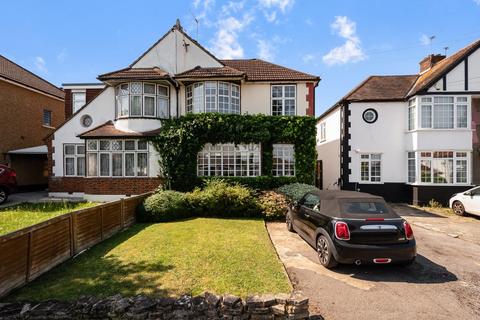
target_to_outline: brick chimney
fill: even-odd
[[[422,60],[421,60],[419,64],[420,66],[420,73],[422,73],[428,70],[434,66],[436,64],[442,60],[446,58],[446,56],[445,55],[437,54],[430,54]]]

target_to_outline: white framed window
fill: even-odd
[[[433,97],[421,97],[421,111],[420,113],[421,119],[420,123],[422,128],[429,129],[431,128],[436,129],[468,128],[468,97],[462,96],[454,97],[456,96],[435,96]]]
[[[320,122],[319,129],[320,133],[319,142],[323,142],[326,141],[326,124],[327,123],[323,122],[321,124]]]
[[[408,131],[415,130],[416,128],[416,99],[414,98],[412,99],[410,99],[408,103],[409,104],[408,109]]]
[[[52,111],[48,110],[49,109],[44,109],[43,111],[42,124],[45,126],[51,127],[52,125]]]
[[[215,112],[227,114],[240,114],[240,86],[232,83],[212,81],[208,81],[206,82],[198,82],[186,87],[186,113],[192,113]]]
[[[370,154],[360,154],[360,177],[362,182],[381,182],[381,154],[375,153]]]
[[[127,140],[87,140],[87,176],[115,177],[147,177],[149,170],[149,162],[148,142],[144,140],[136,140],[131,139]]]
[[[272,165],[273,172],[273,176],[295,176],[295,159],[294,144],[273,144],[273,167]]]
[[[442,151],[422,151],[420,154],[420,174],[421,172],[420,182],[428,184],[464,184],[468,183],[469,169],[468,152]]]
[[[64,176],[85,176],[85,144],[64,144]]]
[[[116,110],[117,118],[132,117],[136,117],[157,118],[164,119],[169,117],[169,87],[165,85],[158,85],[154,83],[142,82],[132,82],[119,85],[115,88],[116,96]]]
[[[416,153],[414,152],[408,152],[407,155],[407,166],[408,166],[407,170],[408,174],[407,173],[408,179],[408,183],[415,183],[416,181]]]
[[[271,90],[271,109],[272,115],[296,115],[296,85],[289,85],[272,85]]]
[[[84,91],[73,91],[72,94],[72,109],[73,113],[76,113],[79,109],[85,105],[86,101],[86,92]]]
[[[260,167],[261,163],[260,146],[259,144],[241,144],[237,145],[233,144],[206,144],[202,150],[197,154],[197,176],[260,176]]]

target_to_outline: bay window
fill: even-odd
[[[272,115],[296,115],[296,85],[273,85],[271,89],[271,103]]]
[[[417,182],[416,175],[416,165],[409,161],[414,160],[415,155],[419,155],[420,176],[419,182],[423,184],[464,184],[468,183],[469,169],[468,152],[442,151],[423,151],[418,153],[412,152],[408,152],[408,182],[413,183]]]
[[[64,144],[64,170],[65,176],[85,176],[85,148],[84,144]]]
[[[148,160],[149,156],[148,149],[148,142],[141,140],[87,140],[87,176],[114,177],[144,177],[148,176]]]
[[[295,158],[294,145],[290,144],[273,144],[273,176],[295,176]]]
[[[417,129],[416,128],[416,99],[411,99],[409,100],[408,115],[408,129],[409,131]]]
[[[164,85],[159,85],[154,83],[138,82],[134,82],[130,83],[125,83],[116,87],[116,112],[118,118],[133,117],[158,118],[164,119],[169,117],[169,88]]]
[[[381,154],[373,153],[375,154],[360,154],[361,159],[360,164],[360,180],[363,182],[381,182]]]
[[[215,112],[227,114],[240,114],[240,86],[226,82],[209,81],[205,82],[198,82],[186,87],[186,113],[192,113]]]
[[[214,144],[216,145],[206,144],[202,150],[197,154],[197,172],[198,176],[260,176],[260,161],[261,157],[259,144]]]
[[[459,97],[451,96],[436,96],[432,97],[421,97],[421,106],[420,110],[421,122],[421,128],[427,129],[431,128],[436,129],[468,128],[468,98],[460,96]]]
[[[408,168],[408,182],[410,183],[414,183],[416,180],[416,153],[414,152],[408,152],[408,158],[407,162]]]

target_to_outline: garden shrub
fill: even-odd
[[[144,201],[137,210],[137,217],[140,222],[164,222],[192,217],[192,211],[190,207],[185,194],[180,192],[167,190],[165,191],[158,191]]]
[[[203,190],[197,187],[192,192],[185,194],[190,205],[197,216],[236,217],[252,217],[260,215],[260,211],[252,190],[236,183],[229,183],[222,179],[213,179],[205,183]]]
[[[269,190],[277,188],[286,184],[297,182],[297,177],[282,177],[260,176],[255,177],[222,177],[220,178],[229,183],[234,183],[256,190]],[[217,177],[200,177],[203,186],[207,184],[210,180],[220,179]]]
[[[285,216],[288,209],[288,200],[283,194],[273,191],[266,191],[261,193],[259,199],[258,198],[260,209],[261,207],[263,217],[265,221],[280,220],[285,220]]]
[[[302,183],[294,183],[286,185],[285,185],[277,189],[278,192],[283,194],[284,195],[291,201],[297,201],[301,199],[305,194],[305,193],[318,190],[320,190],[314,186]]]

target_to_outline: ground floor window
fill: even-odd
[[[433,152],[429,151],[427,152],[420,152],[420,170],[421,174],[420,181],[422,183],[444,184],[461,183],[468,183],[468,152],[438,151]]]
[[[273,144],[273,176],[295,176],[295,170],[294,145],[290,144]]]
[[[85,144],[64,144],[64,168],[65,176],[85,176]]]
[[[361,182],[381,182],[381,154],[374,153],[376,154],[361,154],[360,170],[361,178]]]
[[[87,140],[87,176],[114,177],[148,177],[149,167],[148,161],[149,157],[148,142],[143,140]]]
[[[260,158],[261,160],[260,149],[261,149],[259,144],[214,144],[216,145],[206,144],[201,152],[199,152],[197,158],[197,172],[198,176],[260,176]]]
[[[416,180],[416,156],[415,152],[408,152],[408,182],[410,183],[414,183]]]

